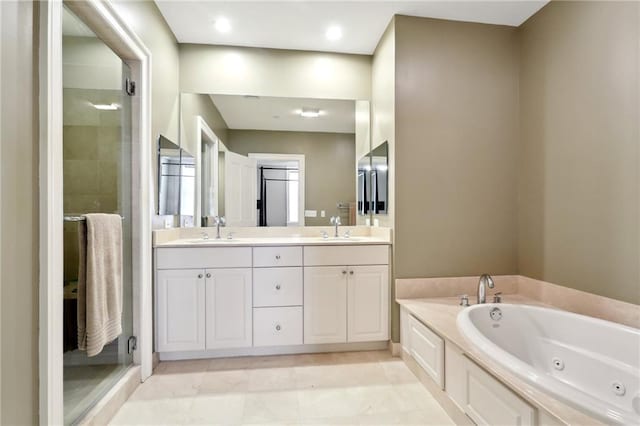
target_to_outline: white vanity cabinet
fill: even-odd
[[[345,344],[344,348],[382,348],[389,339],[390,288],[389,283],[389,244],[303,245],[285,245],[280,246],[200,247],[157,247],[155,256],[156,266],[156,349],[162,359],[176,359],[242,355],[293,353],[328,350],[320,344]]]
[[[210,349],[226,349],[248,347],[252,346],[252,257],[251,248],[220,248],[204,247],[200,248],[187,247],[183,248],[160,248],[156,250],[156,289],[155,293],[156,307],[155,313],[156,323],[156,350],[161,353],[202,351]]]
[[[304,247],[304,344],[333,343],[351,343],[389,340],[389,270],[388,266],[389,252],[388,246],[342,247]]]

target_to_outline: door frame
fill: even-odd
[[[306,191],[305,168],[305,154],[283,154],[261,153],[249,153],[247,157],[255,159],[259,162],[262,161],[297,161],[299,166],[299,222],[297,226],[304,227],[306,222],[305,213],[305,195]]]
[[[220,140],[201,115],[196,117],[196,169],[195,176],[196,206],[194,218],[194,226],[197,227],[201,226],[202,210],[202,178],[203,172],[202,164],[204,159],[202,155],[203,135],[204,135],[213,142],[213,148],[212,160],[216,167],[216,173],[212,177],[213,185],[215,189],[214,193],[213,202],[215,207],[214,211],[214,215],[218,216],[219,186],[218,153]]]
[[[62,106],[63,102],[62,57],[62,0],[47,0],[39,3],[40,12],[39,33],[39,118],[40,132],[39,141],[40,225],[39,332],[39,421],[42,425],[63,423],[63,285],[63,206],[63,127]],[[66,6],[71,10],[130,67],[136,86],[136,94],[132,99],[132,191],[133,329],[137,339],[137,348],[134,352],[134,364],[140,365],[142,382],[152,373],[152,304],[151,221],[153,216],[151,162],[154,144],[151,135],[151,53],[134,32],[119,15],[108,0],[65,1]]]

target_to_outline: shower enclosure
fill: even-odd
[[[63,14],[63,137],[64,257],[64,291],[63,374],[64,424],[72,424],[78,421],[123,375],[133,362],[132,349],[133,324],[132,293],[131,183],[132,177],[131,98],[127,92],[128,66],[77,17],[65,7]],[[78,242],[78,227],[86,213],[114,213],[122,216],[123,260],[123,293],[122,334],[95,356],[89,357],[77,348],[77,296],[79,247]]]

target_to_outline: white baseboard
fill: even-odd
[[[389,349],[393,357],[401,357],[402,349],[402,344],[390,341],[389,342]]]
[[[356,351],[379,350],[384,350],[389,348],[388,340],[378,342],[349,343],[331,344],[300,345],[290,346],[262,347],[240,348],[236,349],[182,352],[170,352],[158,353],[160,361],[168,361],[194,359],[234,357],[245,356],[261,356],[312,353]]]

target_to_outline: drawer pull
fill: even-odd
[[[276,325],[275,329],[278,331],[282,330],[281,329],[281,327],[278,323],[278,325]]]
[[[276,260],[280,260],[281,256],[279,254],[275,256]]]
[[[275,286],[276,290],[280,290],[281,289],[281,285],[279,284],[278,284]]]
[[[342,272],[343,275],[346,275],[347,273],[346,269],[345,271],[344,269]]]
[[[211,278],[211,273],[207,273],[206,276],[207,278]]]
[[[198,278],[200,279],[203,278],[203,274],[198,274]]]
[[[350,271],[349,272],[350,275],[354,275],[354,271],[352,270]]]

